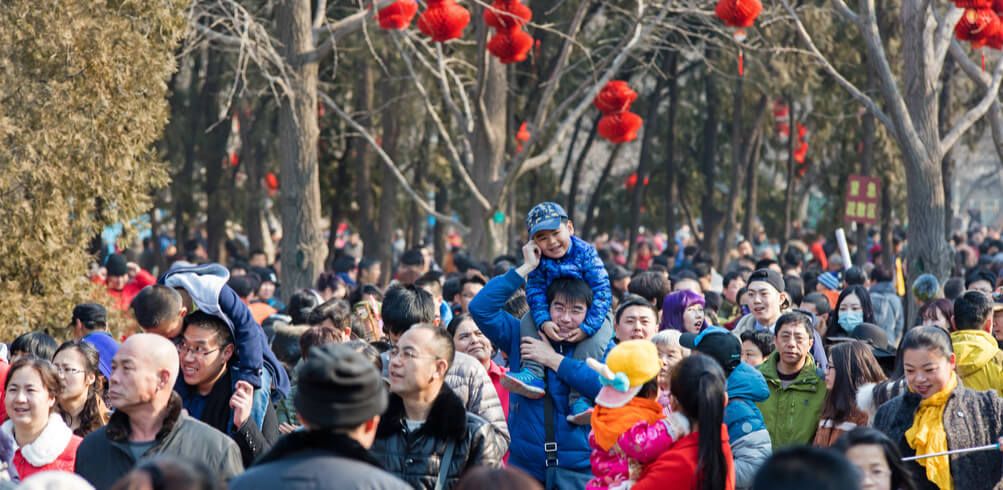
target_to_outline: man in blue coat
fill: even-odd
[[[600,388],[598,377],[581,361],[571,358],[576,344],[558,343],[530,338],[520,339],[520,320],[502,309],[508,299],[525,284],[526,277],[539,263],[539,254],[535,244],[531,242],[523,248],[524,261],[523,265],[489,281],[469,304],[469,312],[483,333],[508,356],[510,365],[520,365],[523,358],[538,362],[545,368],[546,397],[534,400],[512,393],[510,397],[509,426],[511,437],[509,464],[522,469],[544,484],[546,489],[584,488],[591,476],[590,449],[587,440],[590,426],[573,426],[566,419],[569,414],[568,396],[571,389],[590,399],[596,396]],[[548,288],[547,300],[552,318],[570,328],[577,328],[586,315],[578,312],[587,310],[588,296],[580,297],[575,291],[591,291],[583,280],[562,278],[554,281],[555,287]],[[614,345],[611,341],[606,351]],[[583,305],[587,308],[572,308]]]

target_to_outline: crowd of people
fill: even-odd
[[[982,227],[956,238],[957,275],[943,282],[925,273],[907,285],[900,255],[907,244],[895,239],[891,264],[882,258],[879,242],[860,244],[869,260],[854,266],[819,234],[778,249],[763,238],[737,242],[720,268],[684,231],[673,237],[641,235],[631,263],[614,240],[584,241],[560,205],[544,201],[528,212],[522,257],[501,256],[486,264],[454,249],[440,265],[426,247],[403,251],[392,265],[365,257],[363,243],[349,242],[311,288],[285,292],[267,255],[257,250],[224,266],[196,256],[174,257],[164,270],[150,272],[126,254],[111,254],[94,273],[126,320],[119,326],[98,302],[78,305],[69,313],[64,343],[41,331],[26,333],[0,348],[0,488],[195,489],[331,488],[336,489],[756,489],[1003,489],[1003,350],[1003,240]]]

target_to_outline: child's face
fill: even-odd
[[[557,229],[540,231],[533,236],[533,240],[541,250],[543,256],[553,259],[561,259],[568,251],[571,244],[571,238],[574,234],[574,230],[573,225],[569,220],[560,225]]]
[[[683,327],[685,332],[695,333],[699,333],[704,323],[704,307],[698,304],[693,304],[684,311],[683,318]]]
[[[741,360],[753,367],[757,367],[764,361],[764,357],[757,345],[750,341],[747,340],[742,342]]]

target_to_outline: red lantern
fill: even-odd
[[[515,137],[517,142],[527,142],[532,137],[527,127],[527,122],[523,122],[520,126]]]
[[[628,111],[624,111],[604,115],[599,121],[598,130],[599,135],[612,143],[618,144],[633,141],[636,137],[643,124],[642,118],[636,114]]]
[[[489,8],[484,9],[483,18],[487,26],[497,29],[504,29],[512,27],[521,27],[532,19],[532,10],[528,7],[524,5],[518,0],[495,0]]]
[[[981,9],[992,8],[994,0],[954,0],[954,4],[960,9]]]
[[[437,42],[443,42],[461,37],[463,31],[470,21],[470,14],[468,10],[456,4],[454,0],[428,0],[428,6],[418,19],[418,27],[420,31]]]
[[[630,106],[637,99],[638,94],[630,88],[626,81],[619,80],[615,80],[607,83],[599,93],[594,100],[594,104],[603,114],[607,114],[616,112],[629,110]]]
[[[715,10],[716,15],[728,26],[741,29],[742,28],[751,27],[762,10],[762,5],[759,0],[719,0]]]
[[[999,29],[999,19],[995,13],[990,9],[967,9],[957,23],[955,29],[955,35],[959,40],[970,41],[976,47],[984,46],[993,32]]]
[[[418,10],[418,4],[413,0],[397,0],[378,11],[378,23],[382,29],[393,30],[401,30],[407,28],[411,23]]]
[[[231,167],[234,167],[238,166],[239,162],[239,157],[237,153],[235,152],[230,152],[229,155],[229,162]]]
[[[998,14],[996,15],[1003,15],[1003,0],[992,0],[992,10]]]
[[[499,58],[501,63],[508,64],[521,62],[525,60],[533,44],[533,38],[527,33],[518,28],[513,28],[508,30],[499,30],[489,41],[487,47],[488,51],[493,55]]]
[[[279,187],[279,182],[277,176],[272,172],[268,172],[265,177],[265,182],[266,186],[269,191],[274,192],[278,191]]]

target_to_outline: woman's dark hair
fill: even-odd
[[[286,308],[286,312],[291,318],[292,325],[305,325],[311,311],[318,305],[322,303],[322,299],[316,291],[308,289],[301,289],[294,292],[289,301]]]
[[[873,307],[870,299],[870,295],[865,287],[857,285],[846,287],[842,292],[841,292],[836,303],[829,316],[826,334],[826,338],[841,336],[848,334],[838,323],[839,311],[840,306],[848,296],[854,295],[859,299],[863,315],[863,322],[875,324]]]
[[[777,450],[762,466],[756,474],[751,490],[844,490],[861,488],[859,472],[845,456],[833,450],[806,446],[795,446]]]
[[[835,450],[839,451],[845,455],[852,447],[860,445],[877,445],[882,448],[887,464],[892,473],[891,482],[891,488],[898,490],[914,490],[916,487],[912,480],[911,475],[905,464],[901,460],[901,455],[895,443],[883,433],[875,429],[867,427],[858,427],[841,436],[832,447]]]
[[[698,439],[698,490],[721,490],[725,488],[725,476],[728,470],[722,447],[721,430],[725,404],[725,375],[718,362],[710,357],[697,352],[681,361],[674,369],[671,381],[671,392],[681,407],[683,414],[696,421],[700,428]]]
[[[4,391],[5,393],[12,378],[16,371],[24,368],[33,369],[38,373],[43,385],[46,390],[53,398],[57,398],[62,388],[62,382],[53,364],[47,359],[43,359],[32,356],[26,356],[18,359],[10,366],[4,384]],[[50,413],[63,413],[58,403],[54,403],[50,409]]]
[[[917,317],[920,322],[927,319],[935,320],[935,311],[940,311],[944,319],[950,324],[953,314],[953,301],[944,298],[940,298],[931,301],[925,304],[919,309]]]
[[[167,455],[160,455],[141,463],[115,483],[111,490],[145,490],[149,489],[158,490],[219,490],[225,488],[225,484],[202,462],[189,459],[185,459]]]
[[[456,490],[481,490],[488,488],[495,490],[542,490],[543,488],[539,482],[520,470],[511,466],[503,468],[491,468],[482,466],[471,470],[462,477],[456,486]]]
[[[84,358],[85,377],[88,374],[93,375],[94,381],[88,388],[86,401],[79,415],[78,427],[73,433],[78,436],[84,437],[88,434],[107,424],[110,414],[103,400],[105,385],[105,379],[99,369],[100,356],[95,347],[88,342],[80,341],[67,341],[58,348],[53,356],[53,361],[63,351],[75,350]],[[71,425],[70,414],[64,413],[64,420]]]
[[[748,341],[754,344],[760,351],[764,358],[769,356],[775,349],[775,344],[773,335],[768,332],[760,331],[745,331],[740,337],[742,342]]]
[[[468,320],[473,321],[471,315],[464,313],[460,313],[462,314],[455,315],[446,327],[447,332],[451,338],[455,336],[456,330],[458,329],[459,325]]]
[[[326,289],[336,290],[340,287],[347,287],[342,279],[338,277],[336,272],[332,271],[326,271],[320,273],[315,284],[315,289],[318,291],[323,291]]]
[[[884,374],[869,345],[860,341],[850,341],[834,345],[830,350],[830,359],[829,367],[836,370],[835,378],[832,389],[828,391],[823,405],[822,418],[832,420],[836,425],[848,419],[856,407],[856,395],[860,386],[869,383],[878,383],[886,379]]]
[[[34,331],[20,335],[11,343],[10,347],[11,355],[20,352],[37,358],[51,361],[58,344],[54,338],[44,332],[38,331]]]
[[[949,334],[944,330],[934,326],[917,326],[907,331],[901,343],[899,351],[903,353],[907,350],[927,349],[939,351],[942,356],[949,357],[953,352],[953,345]]]

